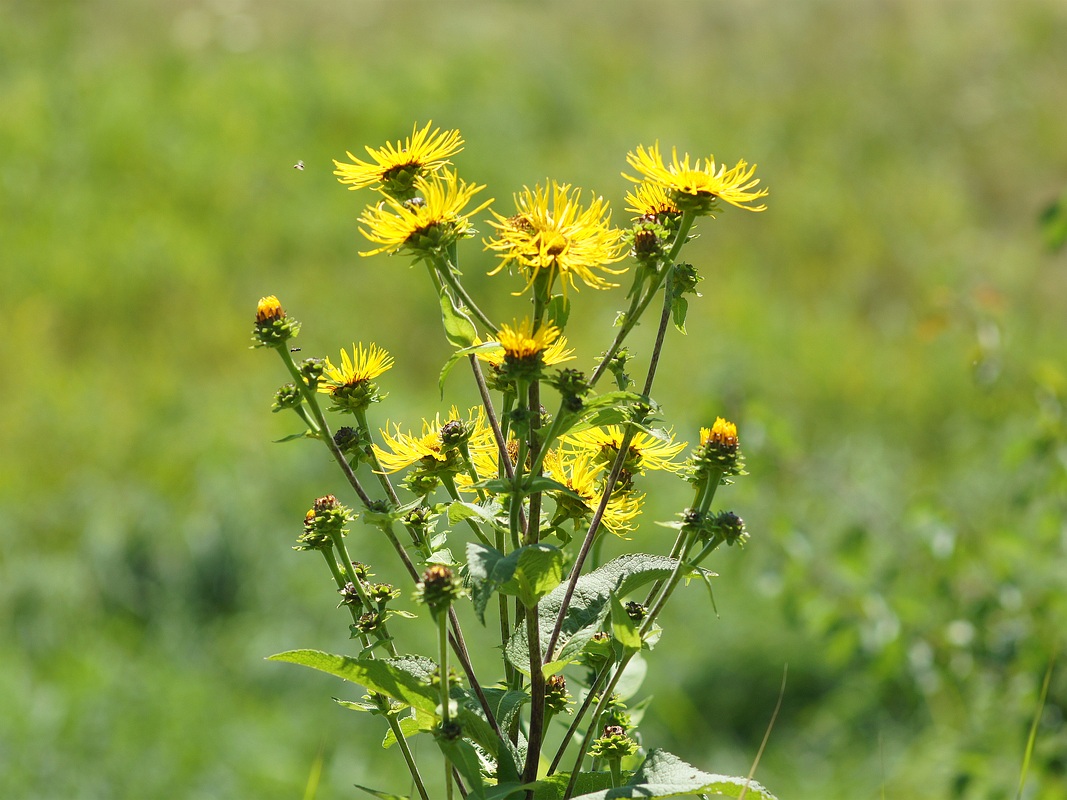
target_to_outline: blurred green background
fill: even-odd
[[[376,341],[397,357],[381,416],[412,423],[439,410],[435,377],[448,354],[424,275],[397,258],[360,259],[355,219],[366,200],[335,183],[330,159],[409,134],[414,121],[460,128],[468,144],[455,163],[508,213],[512,191],[549,176],[604,193],[623,224],[624,154],[641,142],[754,163],[771,193],[765,215],[726,210],[687,252],[705,277],[684,337],[671,335],[657,395],[682,437],[721,414],[738,421],[751,475],[721,495],[751,529],[750,546],[715,557],[717,616],[698,587],[671,612],[645,688],[657,697],[643,735],[708,771],[748,773],[789,663],[785,701],[755,777],[784,798],[1014,798],[1043,676],[1067,629],[1067,255],[1048,246],[1037,219],[1067,186],[1067,6],[1060,0],[537,3],[3,0],[0,4],[0,303],[4,333],[0,403],[0,796],[14,798],[300,798],[315,761],[323,760],[319,798],[354,797],[353,782],[406,792],[396,753],[378,750],[382,729],[329,701],[341,683],[262,658],[293,646],[345,651],[348,629],[318,560],[290,549],[313,497],[344,488],[322,452],[308,444],[270,444],[296,428],[268,408],[284,373],[272,354],[247,349],[256,299],[273,292],[303,324],[303,355],[330,355],[355,340]],[[1067,671],[1056,666],[1028,775],[1029,797],[1067,796]],[[601,349],[622,294],[581,291],[572,338],[589,358]],[[493,259],[470,242],[462,261],[474,290],[501,319],[522,313],[516,282],[482,277]],[[386,553],[356,525],[352,547],[386,579],[400,579]],[[647,518],[667,519],[688,501],[688,489],[665,481]],[[665,532],[649,523],[632,544],[652,548]]]

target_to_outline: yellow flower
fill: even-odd
[[[430,130],[431,122],[420,130],[414,126],[412,135],[403,142],[397,141],[395,146],[389,142],[379,149],[365,148],[374,162],[361,161],[350,152],[346,153],[352,163],[334,162],[339,182],[349,185],[351,190],[369,186],[383,191],[389,195],[404,198],[410,197],[416,177],[428,177],[450,163],[448,159],[462,150],[463,141],[457,129],[443,132],[438,129]]]
[[[697,158],[691,165],[688,153],[679,161],[676,149],[672,149],[672,159],[669,165],[664,163],[657,141],[650,149],[639,145],[636,151],[627,154],[627,162],[648,181],[660,184],[669,194],[672,201],[682,210],[691,210],[701,214],[708,214],[714,210],[716,201],[720,199],[737,207],[752,211],[765,211],[766,205],[749,205],[769,194],[766,188],[752,191],[761,181],[754,177],[755,165],[749,166],[745,160],[739,160],[735,167],[727,169],[725,165],[717,165],[713,156],[709,156],[703,163]],[[638,184],[643,178],[634,178],[624,173],[624,177]]]
[[[560,329],[552,325],[542,325],[536,332],[532,332],[532,321],[525,317],[521,323],[516,322],[514,326],[502,325],[498,334],[498,340],[506,356],[515,359],[527,359],[540,355],[545,356],[560,337]],[[560,361],[572,359],[571,350],[563,354],[557,349]],[[562,338],[564,345],[566,340]]]
[[[592,288],[604,289],[616,286],[597,273],[616,275],[626,271],[610,269],[607,265],[623,259],[622,232],[610,227],[610,214],[606,201],[599,197],[594,198],[588,208],[584,209],[578,203],[580,191],[553,181],[550,189],[544,189],[539,185],[515,195],[517,214],[509,219],[494,213],[498,221],[489,223],[497,229],[497,236],[486,242],[486,248],[500,253],[501,264],[489,274],[495,274],[506,267],[516,265],[528,281],[523,291],[530,288],[543,272],[547,273],[549,288],[558,276],[564,291],[575,285],[575,275]]]
[[[551,366],[575,359],[574,350],[568,347],[568,340],[564,335],[552,336],[551,343],[537,351],[541,355],[544,365]],[[479,359],[498,367],[503,365],[505,358],[509,351],[503,343],[505,337],[504,332],[508,326],[504,325],[501,329],[499,346],[478,351],[477,355]],[[538,333],[539,336],[546,328],[542,328]],[[516,347],[513,342],[512,351]]]
[[[350,388],[378,377],[393,366],[393,358],[385,351],[372,343],[367,350],[362,344],[352,346],[352,358],[343,348],[340,352],[341,364],[340,368],[333,365],[327,357],[325,362],[324,375],[326,380],[317,387],[319,392],[333,394],[343,388]]]
[[[671,460],[687,446],[686,442],[676,443],[669,430],[664,437],[657,437],[643,431],[639,431],[631,438],[623,468],[632,473],[638,474],[647,470],[663,470],[676,473],[683,466]],[[564,436],[563,441],[567,446],[578,451],[590,452],[601,464],[612,464],[617,456],[624,434],[624,429],[616,424],[604,427],[589,429]]]
[[[447,418],[443,423],[438,413],[432,421],[424,419],[420,436],[404,433],[397,424],[393,435],[389,433],[388,426],[380,431],[387,450],[375,444],[374,449],[381,465],[388,474],[420,462],[429,468],[449,467],[459,469],[457,446],[447,441],[451,428],[450,423],[460,422],[469,433],[469,439],[465,434],[466,445],[472,457],[491,447],[495,449],[491,431],[487,424],[484,411],[481,407],[469,409],[467,421],[462,420],[457,407],[453,405]]]
[[[632,211],[642,217],[654,218],[662,215],[678,215],[680,211],[665,189],[661,184],[646,180],[638,183],[633,192],[628,192],[625,199],[629,204],[626,209]]]
[[[417,178],[414,183],[416,196],[406,202],[387,196],[378,204],[365,209],[359,220],[366,228],[360,227],[360,232],[370,241],[383,245],[377,249],[361,252],[363,256],[406,249],[423,258],[459,239],[473,235],[474,230],[469,221],[470,217],[487,207],[493,200],[488,200],[469,212],[463,211],[474,195],[486,187],[469,184],[459,179],[455,173],[446,170],[439,176]]]
[[[553,450],[546,454],[543,464],[546,474],[578,495],[581,501],[567,495],[556,495],[557,511],[554,524],[558,524],[567,519],[573,519],[583,522],[588,520],[600,505],[603,497],[602,466],[594,463],[590,453]],[[640,514],[644,496],[630,492],[616,491],[608,501],[601,523],[604,528],[616,535],[625,538],[625,533],[634,529],[634,522]]]

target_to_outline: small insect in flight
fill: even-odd
[[[305,167],[304,163],[301,159],[295,165],[294,163],[293,168],[296,169],[303,171]]]

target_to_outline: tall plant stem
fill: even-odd
[[[554,658],[554,652],[569,605],[586,559],[591,549],[616,483],[623,469],[630,443],[637,431],[637,426],[633,421],[627,424],[616,457],[603,490],[603,495],[590,523],[589,528],[572,566],[562,604],[547,645],[545,658],[550,661]],[[655,344],[650,360],[642,395],[646,398],[650,396],[656,373],[666,331],[670,318],[672,300],[669,291],[665,291],[663,307]]]
[[[441,711],[441,725],[442,735],[449,736],[450,716],[449,680],[448,657],[449,648],[448,639],[448,620],[446,615],[439,612],[435,614],[438,627],[439,675]],[[451,760],[445,754],[445,772],[446,794],[447,800],[451,800],[453,792]]]
[[[686,241],[695,219],[694,212],[684,212],[679,222],[679,227],[670,251],[663,257],[657,279],[646,288],[640,300],[632,302],[623,324],[605,355],[590,379],[590,386],[595,386],[606,370],[611,360],[621,347],[622,343],[637,324],[651,300],[673,266],[674,262]]]

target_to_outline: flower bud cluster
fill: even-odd
[[[317,499],[314,505],[305,515],[303,532],[297,540],[296,550],[327,550],[332,546],[333,536],[347,534],[345,526],[357,517],[349,508],[340,504],[333,495],[326,495]]]
[[[347,582],[339,591],[342,598],[341,605],[347,605],[363,612],[351,627],[353,637],[363,634],[371,634],[378,630],[390,615],[387,609],[388,603],[400,595],[400,590],[387,583],[370,582],[372,575],[364,564],[357,562],[352,562],[352,573],[358,583]]]
[[[743,545],[750,538],[743,521],[738,515],[731,511],[723,511],[716,514],[703,514],[695,509],[687,509],[683,516],[682,530],[695,536],[696,540],[705,545],[716,541],[724,542],[729,546],[736,544]]]

